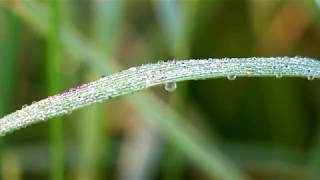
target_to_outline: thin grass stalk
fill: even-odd
[[[58,92],[61,88],[60,58],[60,8],[60,4],[59,0],[50,0],[48,5],[49,9],[49,32],[47,42],[48,51],[47,56],[47,80],[48,94],[53,94]],[[64,138],[63,134],[63,123],[62,118],[56,118],[50,122],[49,129],[49,137],[51,144],[50,143],[51,171],[51,179],[56,180],[60,180],[64,179],[64,147],[63,142]]]
[[[98,176],[100,167],[106,159],[104,155],[107,147],[108,136],[108,132],[107,104],[99,104],[101,105],[94,106],[84,111],[81,120],[80,129],[80,140],[81,144],[79,149],[80,153],[79,161],[78,174],[82,179],[96,179]],[[122,19],[122,5],[123,1],[116,1],[110,2],[95,0],[92,5],[93,9],[93,23],[91,36],[94,43],[102,49],[112,56],[118,43],[119,35],[121,31],[120,26]],[[86,80],[102,75],[98,72],[90,70],[87,74]],[[98,60],[103,61],[103,58]]]
[[[320,125],[318,124],[315,136],[315,138],[313,141],[313,146],[314,147],[310,148],[310,155],[308,161],[307,168],[308,166],[308,174],[309,172],[307,179],[311,179],[309,180],[315,179],[319,179],[320,177],[320,165],[319,167],[320,161]],[[303,1],[304,6],[308,8],[313,16],[314,16],[316,20],[316,22],[319,28],[320,16],[320,1],[318,0],[305,0],[307,1]],[[320,121],[320,115],[319,110],[318,113],[316,115],[318,122]]]
[[[167,33],[166,40],[168,41],[169,49],[174,58],[180,58],[184,57],[188,59],[189,55],[191,32],[194,28],[194,21],[192,20],[195,16],[195,13],[198,7],[197,1],[190,2],[188,1],[180,1],[176,0],[170,1],[159,1],[155,0],[154,2],[163,31]],[[185,155],[181,153],[179,149],[171,143],[166,145],[166,152],[164,158],[163,156],[164,161],[163,172],[164,179],[170,180],[171,179],[182,179],[184,167],[183,168],[184,163]],[[188,83],[183,83],[185,84],[179,85],[179,93],[173,93],[170,97],[169,103],[170,107],[181,114],[185,114],[187,109],[186,96],[188,89]]]
[[[0,26],[3,27],[4,34],[0,34],[0,80],[1,84],[0,101],[0,117],[8,113],[14,109],[15,105],[15,100],[14,95],[16,92],[18,71],[17,70],[17,66],[19,51],[19,47],[20,49],[19,43],[21,35],[21,23],[17,17],[10,11],[0,6],[0,17],[3,17],[2,22],[0,22]],[[0,139],[0,157],[1,167],[5,167],[6,165],[5,159],[3,159],[7,145],[6,143],[6,139]],[[21,174],[12,174],[9,172],[1,172],[1,178],[6,180],[5,175],[19,175]],[[15,155],[13,152],[13,156]]]

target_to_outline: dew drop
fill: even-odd
[[[283,75],[279,73],[277,73],[276,75],[276,79],[277,77],[278,79],[283,77]]]
[[[25,104],[21,106],[23,107],[21,108],[25,108],[29,105]]]
[[[247,69],[245,72],[246,76],[251,76],[252,74],[252,73],[251,69]]]
[[[227,79],[230,80],[235,80],[237,76],[233,74],[229,74],[231,75],[227,75]]]
[[[26,123],[22,123],[21,126],[21,128],[25,128],[29,125]]]
[[[166,91],[171,92],[175,91],[177,87],[177,83],[175,82],[169,82],[164,84],[166,85],[164,87]]]
[[[311,75],[310,75],[306,78],[309,80],[314,80],[315,76]]]
[[[136,67],[132,67],[127,70],[131,71],[136,71],[138,69]]]

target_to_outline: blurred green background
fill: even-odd
[[[320,179],[320,84],[318,80],[312,81],[296,78],[289,79],[263,78],[240,78],[234,81],[223,79],[216,79],[179,83],[176,91],[172,93],[166,92],[161,86],[146,90],[148,94],[138,93],[88,107],[66,116],[31,126],[1,138],[0,143],[0,179],[163,179],[167,180],[190,179]],[[320,58],[320,1],[316,0],[69,0],[0,0],[0,115],[3,116],[28,104],[64,90],[132,66],[164,60],[177,59],[196,59],[214,57],[287,56],[305,56],[315,58]]]

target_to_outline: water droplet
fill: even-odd
[[[311,75],[310,75],[306,78],[309,80],[314,80],[315,76]]]
[[[276,74],[276,78],[282,78],[284,76],[282,74],[278,73]]]
[[[247,76],[251,76],[252,74],[252,70],[251,69],[247,69],[245,72],[245,73]]]
[[[177,83],[175,82],[169,82],[164,84],[166,85],[164,87],[166,91],[171,92],[175,91],[177,87]]]
[[[22,123],[21,126],[21,128],[25,128],[29,125],[26,123]]]
[[[136,67],[132,67],[127,70],[131,71],[136,71],[138,69]]]
[[[23,107],[21,108],[25,108],[29,105],[25,104],[21,106]]]
[[[230,80],[235,80],[237,76],[233,74],[229,74],[231,75],[227,75],[227,79]]]

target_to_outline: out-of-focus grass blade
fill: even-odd
[[[308,169],[310,174],[309,178],[312,179],[319,179],[320,177],[320,128],[319,124],[317,128],[318,129],[317,131],[315,140],[313,141],[314,145],[313,146],[310,150],[310,157],[308,163]],[[317,24],[320,24],[320,1],[318,0],[305,0],[307,1],[302,1],[310,10],[310,12],[314,15],[315,19],[315,22],[317,22]],[[320,113],[317,113],[318,121],[320,120]]]
[[[320,131],[318,130],[315,138],[313,147],[310,150],[310,157],[308,162],[309,178],[312,179],[319,179],[320,177],[320,165],[319,167],[320,161],[320,152],[319,154],[320,148]],[[320,115],[318,112],[318,122],[320,119]],[[320,129],[320,128],[319,124],[317,128]]]
[[[3,24],[2,29],[3,32],[0,33],[0,47],[1,51],[0,56],[1,59],[0,64],[0,79],[1,83],[0,104],[0,114],[3,115],[13,110],[14,108],[14,94],[16,90],[17,66],[17,59],[19,54],[18,50],[19,46],[20,32],[20,22],[18,18],[11,12],[0,6],[0,12],[2,10],[4,22],[0,23]]]
[[[156,99],[154,96],[149,93],[141,93],[142,96],[138,99],[134,99],[130,98],[130,102],[138,108],[143,114],[149,117],[145,119],[152,120],[153,123],[159,123],[156,127],[162,130],[164,135],[167,135],[169,140],[177,146],[182,149],[184,153],[191,157],[198,165],[204,169],[207,174],[223,178],[243,179],[243,174],[225,158],[221,152],[217,149],[213,150],[208,148],[209,145],[197,141],[191,133],[181,125],[176,124],[177,119],[182,118],[176,115],[171,115],[173,111],[163,111],[162,108],[157,107],[155,104],[162,106],[161,101]],[[83,60],[91,60],[86,62],[94,69],[99,72],[103,73],[117,70],[119,66],[106,55],[96,48],[90,42],[85,40],[71,28],[64,28],[62,32],[63,47],[70,53]],[[13,6],[7,3],[3,3],[11,10],[32,25],[33,28],[46,36],[47,22],[45,19],[46,15],[44,10],[45,8],[39,4],[37,4],[38,10],[29,9],[25,1],[21,1]],[[103,64],[99,59],[105,60],[106,59],[110,59]],[[36,2],[27,1],[31,4],[36,4]]]
[[[114,54],[119,42],[119,37],[122,32],[122,21],[123,17],[124,5],[125,1],[121,0],[117,1],[103,1],[95,0],[93,5],[94,9],[94,20],[92,34],[94,41],[99,47],[105,51],[111,56]],[[105,59],[105,61],[109,61],[109,59]]]
[[[78,173],[79,178],[84,179],[97,179],[99,176],[99,170],[102,163],[105,159],[104,157],[107,145],[107,133],[106,132],[108,129],[106,125],[107,119],[106,111],[107,109],[107,104],[100,104],[84,109],[82,112],[80,127],[80,135],[79,139],[80,145],[79,152],[80,150]],[[92,5],[93,9],[93,24],[91,37],[93,42],[111,56],[113,55],[118,43],[119,36],[121,32],[121,28],[123,4],[123,0],[115,1],[103,1],[95,0]],[[87,76],[86,81],[90,81],[95,78],[101,75],[100,73],[92,69]],[[99,59],[99,61],[107,60],[109,59]]]
[[[190,43],[189,43],[194,24],[193,17],[195,16],[198,0],[192,1],[166,0],[160,1],[154,0],[155,6],[161,26],[167,37],[168,44],[170,48],[171,53],[176,57],[180,59],[183,58],[187,58],[189,54],[188,52]]]
[[[47,58],[47,83],[48,94],[54,94],[61,91],[61,87],[60,58],[60,23],[61,25],[60,8],[61,2],[58,0],[50,0],[48,5],[49,17],[49,29],[47,39],[47,45],[48,49]],[[49,135],[51,143],[50,146],[51,168],[51,179],[55,180],[59,180],[64,179],[64,162],[63,131],[63,119],[60,117],[56,118],[49,122]]]
[[[154,3],[158,17],[160,21],[161,26],[166,35],[168,44],[170,48],[171,55],[175,58],[181,59],[182,58],[189,58],[191,32],[194,27],[193,19],[197,8],[197,1],[193,1],[165,0],[161,1],[155,0]],[[181,179],[183,172],[183,162],[184,157],[173,145],[168,143],[166,156],[164,158],[164,179]],[[171,107],[175,109],[178,113],[184,114],[185,109],[188,109],[184,106],[188,103],[185,103],[186,99],[185,99],[188,88],[188,83],[183,83],[185,84],[179,86],[179,93],[173,94],[170,98],[170,103]]]
[[[302,5],[309,10],[310,14],[316,19],[315,21],[319,26],[320,22],[319,20],[320,18],[320,1],[318,0],[306,0],[302,1],[298,0],[295,0],[297,4]]]
[[[195,134],[189,136],[190,131],[181,123],[181,119],[178,115],[173,112],[165,105],[159,101],[149,94],[144,94],[140,93],[132,96],[129,96],[130,100],[136,102],[136,104],[145,108],[144,115],[148,118],[144,118],[151,124],[159,129],[173,144],[177,145],[177,148],[183,152],[195,162],[206,172],[210,175],[219,179],[245,179],[241,172],[239,172],[235,166],[227,160],[223,153],[221,153],[219,149],[214,146],[210,146],[206,141]],[[148,105],[152,103],[152,107]],[[160,113],[159,109],[163,110]]]
[[[0,35],[0,80],[1,84],[0,95],[0,117],[7,113],[15,109],[14,106],[16,89],[17,75],[18,73],[17,68],[17,64],[19,52],[19,47],[21,23],[18,17],[17,17],[11,12],[4,8],[0,6],[0,24],[1,28]],[[2,158],[2,154],[7,154],[3,151],[5,148],[5,143],[3,137],[0,141],[0,155],[1,168],[6,166],[5,162],[6,160]],[[19,178],[19,174],[10,174],[15,172],[13,171],[6,172],[1,172],[1,179],[7,179],[6,176],[11,176]],[[10,165],[16,165],[14,162]],[[5,169],[2,168],[2,170],[8,170],[7,168]],[[14,152],[11,156],[15,156]],[[11,167],[14,168],[20,168],[18,167]]]

